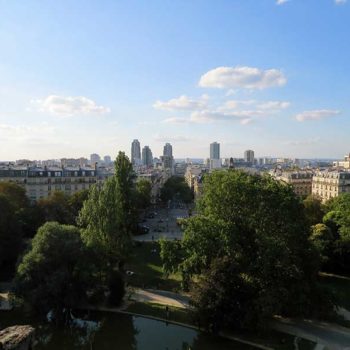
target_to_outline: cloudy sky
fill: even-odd
[[[244,149],[254,149],[257,156],[316,157],[342,158],[350,149],[350,0],[109,0],[26,0],[0,0],[0,160],[10,160],[22,158],[39,159],[86,156],[92,153],[116,155],[118,149],[130,153],[130,142],[137,137],[143,146],[149,145],[155,155],[159,155],[165,142],[173,143],[175,157],[208,157],[210,141],[221,142],[221,156],[242,156]]]

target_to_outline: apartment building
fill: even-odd
[[[97,173],[96,169],[89,167],[47,167],[6,165],[0,167],[0,181],[5,181],[14,182],[24,187],[29,198],[33,201],[48,197],[53,191],[61,191],[68,195],[70,195],[81,190],[88,189],[97,182]]]
[[[350,171],[341,171],[335,170],[333,171],[322,171],[316,172],[313,178],[312,187],[312,194],[316,195],[322,198],[322,201],[325,202],[330,199],[338,196],[344,193],[350,193]]]
[[[302,171],[278,171],[274,170],[269,173],[277,180],[292,186],[293,190],[297,195],[301,197],[305,197],[311,194],[312,190],[313,172],[304,170]]]

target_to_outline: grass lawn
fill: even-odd
[[[127,282],[132,286],[136,287],[158,289],[176,292],[181,292],[181,278],[180,274],[172,274],[166,277],[163,273],[161,259],[159,254],[160,250],[158,242],[141,242],[140,245],[136,245],[133,249],[132,255],[125,267],[126,269],[134,272],[134,275],[128,277]]]
[[[335,295],[338,301],[339,305],[343,307],[348,310],[350,310],[350,279],[346,277],[323,274],[320,274],[320,280],[321,284],[329,288]]]

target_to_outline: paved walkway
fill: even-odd
[[[307,320],[294,320],[277,317],[272,323],[272,327],[277,330],[283,332],[316,342],[318,345],[317,349],[344,350],[350,350],[350,329],[332,324]]]
[[[9,293],[0,293],[0,311],[9,311],[13,308],[9,300]]]
[[[165,291],[149,289],[146,290],[142,289],[136,289],[130,294],[130,299],[137,302],[154,303],[162,305],[166,305],[181,308],[189,308],[189,298],[175,293]]]

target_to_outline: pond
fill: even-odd
[[[132,350],[203,350],[254,349],[254,348],[219,337],[197,331],[192,329],[145,318],[120,314],[97,312],[99,313],[91,313],[88,317],[76,318],[73,322],[72,326],[63,328],[56,328],[48,324],[42,324],[32,319],[27,315],[19,311],[13,311],[9,312],[0,312],[0,329],[17,324],[32,324],[36,329],[36,341],[35,350],[71,350],[75,349],[88,350]]]

